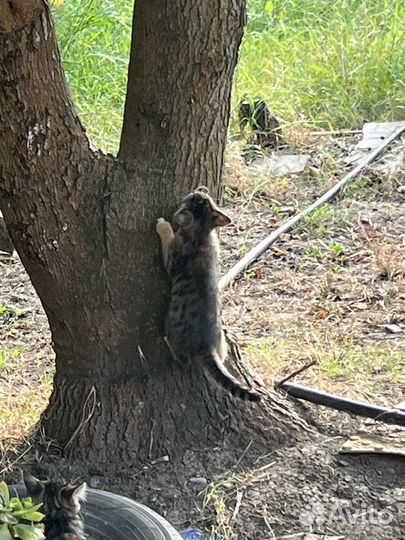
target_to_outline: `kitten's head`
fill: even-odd
[[[76,514],[80,511],[80,502],[85,500],[87,486],[85,482],[77,484],[65,484],[61,482],[40,481],[29,473],[24,472],[24,481],[27,491],[27,496],[31,497],[35,505],[43,502],[43,512],[49,518],[62,510],[66,510]]]
[[[175,225],[181,229],[185,230],[193,228],[198,232],[205,231],[209,232],[215,228],[225,226],[231,223],[231,219],[223,213],[209,195],[206,187],[200,187],[182,200],[179,210],[174,214],[173,221]]]

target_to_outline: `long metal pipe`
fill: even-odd
[[[388,137],[377,147],[364,157],[358,165],[329,190],[326,192],[311,205],[288,220],[253,248],[232,267],[219,281],[219,289],[222,290],[240,273],[244,270],[277,240],[283,234],[288,232],[302,219],[310,214],[315,210],[331,200],[350,181],[359,175],[363,170],[367,166],[375,160],[383,151],[388,146],[405,132],[405,125],[395,131]]]
[[[392,409],[385,407],[370,404],[341,397],[297,384],[287,382],[279,386],[290,395],[296,398],[305,400],[316,404],[321,405],[345,412],[349,412],[359,416],[371,418],[389,424],[393,424],[401,426],[405,426],[405,412],[398,409]]]

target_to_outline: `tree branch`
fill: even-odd
[[[127,162],[143,168],[143,176],[149,176],[145,189],[149,191],[162,184],[167,194],[167,210],[170,214],[177,197],[186,193],[192,187],[205,184],[213,194],[219,194],[227,127],[229,121],[231,84],[245,20],[244,0],[208,0],[203,4],[190,0],[163,0],[157,3],[146,0],[136,0],[135,5],[133,35],[123,127],[118,157]]]

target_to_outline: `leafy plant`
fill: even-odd
[[[39,528],[35,527],[34,523],[38,523],[42,521],[45,516],[37,510],[43,505],[41,504],[34,505],[30,497],[26,498],[10,497],[8,487],[5,482],[0,482],[0,540],[12,540],[19,537],[22,540],[42,540],[44,537],[43,533]]]
[[[304,218],[304,226],[308,233],[315,237],[319,237],[324,235],[327,226],[332,222],[333,218],[333,210],[327,205],[325,205],[313,211],[313,213],[309,215]]]

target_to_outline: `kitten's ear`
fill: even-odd
[[[182,227],[190,227],[193,225],[194,219],[192,213],[188,210],[181,210],[175,214],[173,219],[174,223]]]
[[[82,501],[86,500],[86,494],[87,486],[86,482],[81,482],[83,483],[72,485],[74,484],[69,484],[61,488],[59,493],[61,498],[66,500],[76,506]]]
[[[72,494],[72,498],[73,497],[75,501],[86,501],[87,487],[86,481],[76,485],[76,486]]]
[[[23,480],[26,487],[27,492],[27,496],[31,497],[34,500],[38,500],[42,497],[45,487],[45,482],[41,481],[26,471],[23,471]]]
[[[214,227],[220,227],[228,225],[231,223],[231,219],[227,216],[218,210],[214,210],[211,214],[210,218],[212,223]]]

